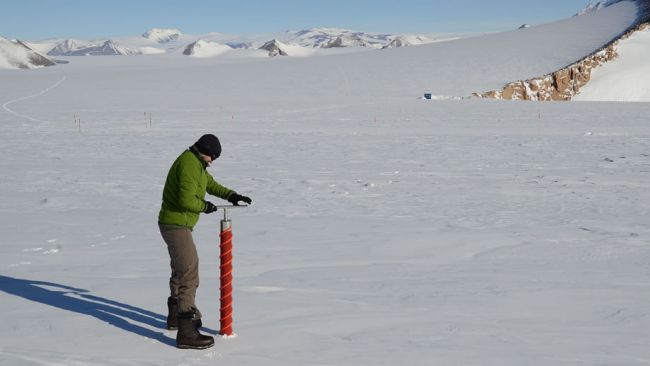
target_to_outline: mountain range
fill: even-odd
[[[139,36],[94,40],[68,39],[53,39],[23,42],[24,45],[44,58],[66,56],[106,56],[135,55],[169,53],[202,58],[219,56],[232,50],[249,51],[242,57],[264,54],[270,57],[279,56],[293,56],[302,57],[320,53],[327,53],[326,49],[355,48],[380,49],[390,47],[400,47],[430,43],[441,40],[439,36],[413,35],[375,34],[334,28],[316,28],[298,31],[291,31],[247,37],[217,33],[210,33],[199,35],[184,34],[178,29],[153,28]],[[26,68],[39,67],[40,63],[30,64],[26,59],[20,65]],[[8,54],[12,52],[7,48],[2,54]],[[452,38],[446,35],[443,39]],[[18,56],[12,56],[13,60]]]
[[[93,40],[69,39],[52,39],[30,42],[0,38],[0,68],[36,68],[55,65],[54,57],[95,56],[115,56],[165,54],[186,56],[200,58],[226,57],[231,58],[253,58],[282,56],[295,57],[305,57],[317,55],[357,52],[365,50],[385,49],[421,45],[464,38],[471,35],[467,34],[451,35],[377,34],[334,28],[315,28],[297,31],[284,31],[279,33],[250,36],[242,36],[217,33],[210,33],[199,35],[184,34],[178,29],[154,28],[138,36]],[[576,16],[586,15],[616,4],[624,0],[603,0],[589,5],[577,13]],[[525,33],[530,27],[526,24],[518,30]],[[637,1],[638,6],[647,6],[644,1]]]

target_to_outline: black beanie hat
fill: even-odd
[[[195,146],[199,152],[205,155],[210,156],[214,159],[218,158],[221,153],[221,145],[218,138],[214,135],[210,134],[205,134],[199,138],[199,139],[195,144]]]

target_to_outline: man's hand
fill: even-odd
[[[214,212],[217,211],[217,207],[212,203],[208,201],[206,201],[206,209],[205,207],[204,213],[209,214]]]
[[[242,201],[248,204],[251,204],[252,202],[251,198],[241,195],[237,193],[232,193],[226,200],[236,206],[239,206],[239,202]]]

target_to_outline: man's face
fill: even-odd
[[[201,159],[205,162],[208,167],[211,166],[212,162],[214,161],[211,156],[201,154]]]

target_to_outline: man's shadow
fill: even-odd
[[[0,275],[0,291],[26,299],[55,307],[61,309],[91,316],[121,329],[138,335],[157,340],[171,346],[175,346],[175,339],[167,337],[162,331],[154,330],[141,326],[135,323],[145,324],[158,329],[166,330],[166,317],[150,311],[93,295],[87,290],[49,282],[14,278]]]

